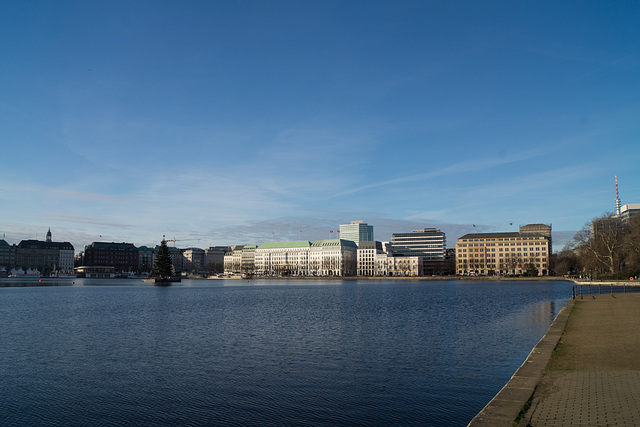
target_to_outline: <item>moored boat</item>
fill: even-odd
[[[155,277],[153,278],[148,278],[142,279],[143,284],[144,283],[165,284],[166,284],[178,282],[182,282],[180,277],[171,277],[165,278]]]

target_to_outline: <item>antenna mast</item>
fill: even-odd
[[[621,204],[618,191],[618,186],[617,173],[615,176],[616,193],[615,206],[615,211],[616,215],[620,215],[621,211]]]

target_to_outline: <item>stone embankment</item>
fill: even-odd
[[[598,293],[593,287],[589,292],[577,296],[575,300],[570,300],[560,313],[546,335],[531,353],[526,361],[503,389],[469,424],[473,426],[509,426],[519,423],[524,426],[589,426],[640,425],[640,337],[638,326],[640,322],[640,293]]]

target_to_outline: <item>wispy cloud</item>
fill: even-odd
[[[45,220],[45,222],[52,222],[68,224],[86,224],[111,227],[122,229],[132,229],[136,228],[136,225],[101,221],[94,217],[82,216],[51,212],[43,212],[30,215],[41,218]]]
[[[508,227],[509,223],[520,224],[524,222],[540,222],[549,223],[566,215],[580,215],[579,201],[585,199],[582,194],[573,195],[571,190],[594,174],[597,168],[592,162],[551,169],[542,169],[534,173],[530,173],[519,176],[511,176],[507,179],[492,180],[489,184],[480,179],[478,184],[456,188],[458,192],[454,199],[445,201],[442,197],[434,196],[432,204],[447,207],[412,212],[403,218],[409,221],[434,220],[453,222],[469,222],[488,227],[489,230]],[[553,210],[548,209],[551,204]]]
[[[461,175],[472,172],[476,172],[493,168],[507,164],[542,156],[548,153],[543,152],[549,150],[527,150],[507,156],[503,158],[497,157],[470,160],[453,164],[443,168],[424,173],[411,175],[365,185],[345,190],[333,197],[338,197],[355,193],[379,187],[426,180],[437,177],[448,176],[456,174]]]
[[[109,194],[82,192],[66,189],[62,189],[43,186],[17,186],[12,189],[18,192],[36,193],[40,197],[44,199],[60,199],[70,201],[83,201],[107,203],[124,203],[128,200],[126,198]]]

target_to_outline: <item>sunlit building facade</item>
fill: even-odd
[[[378,241],[368,241],[366,242],[360,242],[357,249],[357,276],[375,276],[379,275],[376,266],[376,257],[383,254],[386,260],[386,255],[383,251],[382,243]]]
[[[344,239],[316,240],[310,248],[309,265],[309,275],[314,276],[355,276],[357,273],[357,252],[358,246],[354,241]]]
[[[261,276],[307,276],[309,273],[309,261],[310,249],[312,244],[308,241],[291,241],[287,242],[270,242],[262,244],[255,249],[255,274]]]
[[[477,233],[464,235],[455,243],[456,255],[456,269],[458,275],[528,275],[543,276],[549,274],[549,262],[551,247],[551,225],[541,229],[539,223],[521,227],[519,232],[485,233]]]

